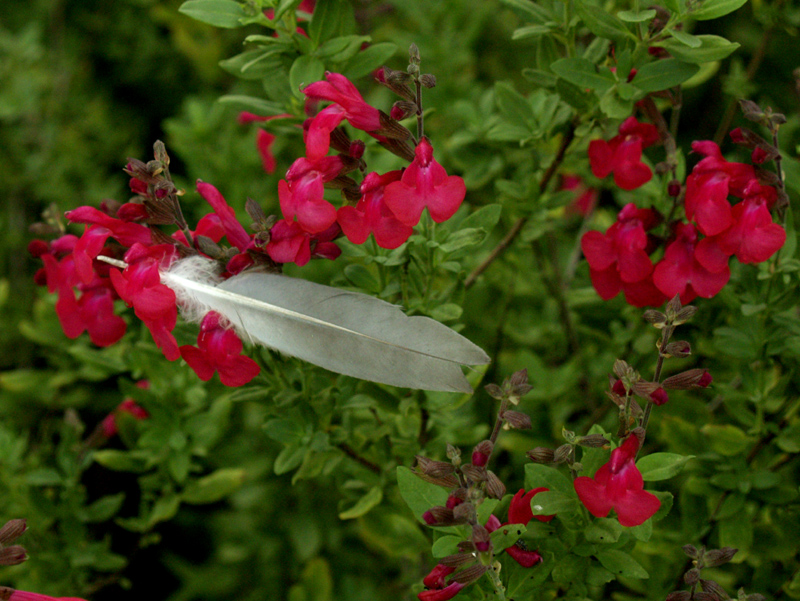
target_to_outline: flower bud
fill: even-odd
[[[516,411],[508,410],[502,413],[502,417],[508,425],[515,429],[531,429],[532,425],[531,418],[527,414]]]
[[[697,548],[690,544],[687,544],[682,547],[683,552],[692,559],[698,559],[700,556],[700,552]]]
[[[692,568],[685,573],[683,578],[685,583],[690,586],[695,584],[699,581],[700,571],[696,568]]]
[[[665,351],[667,355],[678,358],[684,358],[691,355],[691,346],[689,342],[685,341],[675,341],[667,344]]]
[[[659,387],[649,395],[650,400],[656,405],[660,406],[668,402],[669,398],[667,392],[661,387]]]
[[[751,161],[755,164],[762,164],[768,160],[769,156],[767,152],[761,147],[758,147],[752,150],[751,157]]]
[[[479,524],[475,524],[472,529],[472,542],[474,545],[477,552],[485,552],[491,549],[490,533],[485,527]]]
[[[452,463],[432,460],[417,454],[417,470],[427,475],[437,477],[447,476],[454,473],[455,469]]]
[[[439,559],[439,564],[441,565],[453,567],[459,567],[475,561],[475,556],[471,553],[457,553]]]
[[[485,440],[474,447],[471,460],[473,465],[481,467],[486,465],[491,454],[494,446],[492,442],[488,440]]]
[[[426,588],[433,589],[441,589],[445,587],[445,578],[455,571],[455,567],[451,566],[446,566],[440,563],[435,566],[427,576],[423,578],[423,583]]]
[[[569,460],[573,452],[573,445],[565,444],[560,446],[555,450],[553,462],[557,464],[563,463]]]
[[[485,467],[478,466],[470,464],[467,464],[463,466],[462,465],[461,470],[463,475],[470,480],[474,482],[482,482],[486,480],[487,476],[487,471]]]
[[[465,502],[458,505],[453,509],[453,519],[458,523],[466,523],[472,521],[475,516],[475,506],[470,502]]]
[[[16,545],[11,545],[0,549],[0,565],[16,565],[22,563],[28,559],[26,551],[22,546]]]
[[[5,544],[13,541],[24,533],[27,528],[26,519],[18,518],[7,521],[0,529],[0,544]]]
[[[690,601],[691,596],[689,591],[676,591],[667,595],[665,601]]]
[[[649,323],[660,329],[663,328],[667,321],[667,316],[663,313],[659,311],[650,309],[645,311],[643,316],[645,320]]]
[[[710,593],[722,600],[729,599],[729,596],[723,587],[714,581],[703,579],[698,579],[703,591]]]
[[[432,88],[436,86],[436,77],[431,74],[422,74],[420,77],[420,84],[426,88]]]
[[[505,485],[500,480],[492,471],[487,471],[486,492],[489,497],[497,499],[501,499],[505,495],[506,489]]]
[[[680,194],[682,189],[680,182],[676,180],[672,180],[668,185],[667,191],[669,196],[673,198],[677,198]]]
[[[461,454],[461,450],[447,442],[446,449],[446,454],[448,458],[452,461],[459,459],[460,461]]]
[[[532,462],[545,464],[554,462],[554,452],[552,449],[544,447],[537,447],[525,453]]]
[[[681,325],[687,322],[693,317],[697,310],[696,306],[686,306],[677,312],[673,320],[673,325]]]
[[[670,390],[685,390],[699,385],[705,374],[709,374],[707,371],[699,368],[694,368],[669,377],[664,380],[662,384],[663,388]]]
[[[493,398],[497,400],[502,400],[503,396],[503,392],[501,388],[497,384],[488,384],[484,386],[485,391]]]
[[[452,509],[466,500],[466,489],[460,488],[451,493],[448,497],[446,503],[446,508]]]
[[[703,567],[716,567],[722,565],[731,561],[734,556],[738,551],[738,549],[730,547],[722,547],[724,548],[710,550],[705,552],[702,557],[703,563]]]
[[[609,444],[604,435],[600,434],[589,434],[591,435],[584,436],[577,439],[577,444],[578,444],[584,447],[593,448],[601,448]]]

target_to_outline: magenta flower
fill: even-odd
[[[546,523],[552,520],[556,516],[552,515],[533,515],[531,506],[531,502],[534,496],[539,493],[548,491],[549,489],[542,487],[527,490],[521,489],[515,494],[510,503],[508,513],[508,522],[505,524],[518,524],[527,525],[533,519]],[[505,549],[506,553],[508,554],[523,567],[531,567],[543,561],[542,557],[537,551],[528,549],[516,544]]]
[[[136,403],[134,399],[127,398],[115,408],[115,410],[104,418],[101,424],[103,434],[108,438],[115,436],[118,432],[117,420],[120,414],[127,414],[132,416],[139,421],[147,418],[150,416],[146,410]]]
[[[575,195],[574,199],[565,209],[565,215],[573,215],[577,214],[585,217],[591,213],[596,205],[599,198],[599,194],[598,190],[588,187],[581,177],[577,175],[563,175],[561,183],[561,189],[574,191]]]
[[[657,496],[643,490],[643,480],[641,474],[634,464],[639,445],[636,435],[629,435],[622,445],[612,452],[609,462],[600,467],[593,478],[582,476],[575,479],[574,486],[579,498],[594,517],[606,517],[613,508],[616,512],[619,521],[622,526],[630,527],[640,525],[655,514],[661,505]]]
[[[220,192],[213,185],[197,180],[196,186],[198,191],[203,198],[210,204],[220,220],[228,241],[242,252],[251,246],[251,237],[237,219],[234,211],[228,204]]]
[[[400,222],[412,227],[419,222],[423,209],[427,207],[434,222],[440,223],[452,217],[460,206],[466,194],[466,187],[462,178],[457,176],[448,176],[445,170],[433,157],[433,149],[428,139],[423,137],[417,145],[415,151],[415,158],[402,174],[400,181],[390,183],[386,188],[384,194],[384,203]]]
[[[746,164],[729,162],[723,158],[718,145],[709,141],[697,141],[692,143],[693,151],[706,155],[694,168],[686,182],[685,209],[687,219],[695,221],[701,233],[707,236],[714,236],[728,229],[734,223],[730,204],[727,199],[729,195],[743,197],[746,186],[756,178],[753,167]]]
[[[445,587],[445,578],[455,571],[455,567],[447,566],[438,563],[427,576],[422,580],[425,587],[429,589],[441,589]]]
[[[665,300],[664,296],[654,285],[651,277],[653,266],[647,252],[648,242],[646,231],[656,225],[658,219],[656,213],[649,209],[639,209],[632,203],[628,203],[618,215],[617,222],[610,227],[605,234],[595,231],[586,232],[581,239],[581,247],[589,265],[591,281],[595,289],[604,300],[609,300],[623,290],[628,303],[638,307],[661,304]]]
[[[113,267],[110,271],[110,277],[118,294],[128,305],[133,307],[138,318],[143,321],[150,331],[156,344],[168,360],[173,361],[181,357],[177,343],[171,333],[175,326],[177,319],[176,297],[172,290],[160,282],[159,267],[167,265],[176,258],[175,247],[169,244],[158,245],[147,247],[136,243],[126,253],[124,258],[128,266],[121,272]]]
[[[324,231],[314,235],[303,230],[299,223],[288,220],[279,220],[270,231],[270,240],[265,249],[272,260],[278,263],[288,263],[293,262],[300,266],[306,265],[312,256],[330,259],[334,259],[341,254],[341,249],[332,241],[339,235],[340,229],[338,225],[334,224]]]
[[[419,601],[448,601],[454,597],[463,589],[465,585],[456,581],[450,582],[450,584],[443,588],[426,590],[418,593],[418,597]]]
[[[657,288],[669,298],[679,294],[682,303],[689,303],[698,295],[704,298],[711,298],[721,290],[729,280],[730,274],[726,258],[722,268],[714,272],[705,267],[696,256],[696,249],[698,242],[697,232],[691,224],[678,224],[675,228],[675,239],[667,246],[664,257],[654,268],[653,281]]]
[[[374,172],[367,175],[364,180],[360,189],[363,196],[356,206],[344,206],[337,210],[337,219],[346,237],[354,244],[363,244],[371,232],[380,248],[393,249],[403,244],[413,232],[413,228],[400,222],[386,205],[384,201],[385,187],[390,184],[399,180],[401,176],[401,170],[389,172],[383,175]]]
[[[262,165],[266,173],[270,174],[274,173],[276,166],[276,160],[272,153],[271,148],[276,138],[275,135],[263,129],[259,129],[256,140],[256,146],[262,161]],[[254,122],[264,122],[281,118],[290,118],[294,116],[290,114],[282,114],[270,116],[260,116],[250,112],[244,111],[239,114],[237,119],[240,124],[246,124]]]
[[[206,381],[210,380],[216,370],[219,374],[221,382],[226,386],[235,387],[244,385],[253,379],[260,371],[258,364],[249,357],[241,355],[243,344],[233,329],[224,326],[218,313],[212,311],[205,316],[201,324],[197,347],[186,345],[180,347],[180,355],[196,373],[201,380]]]
[[[633,190],[651,180],[652,174],[650,168],[641,161],[642,151],[659,140],[659,135],[656,127],[650,124],[640,123],[632,115],[619,126],[619,134],[608,141],[600,139],[591,141],[589,145],[588,152],[592,172],[596,177],[603,179],[613,172],[615,184],[623,190]]]
[[[327,72],[325,81],[314,82],[302,90],[309,100],[328,100],[334,103],[321,111],[314,117],[308,128],[305,139],[307,158],[311,161],[319,160],[328,153],[331,132],[345,119],[355,128],[370,132],[381,129],[380,111],[367,104],[356,88],[347,78],[340,74]]]
[[[296,219],[303,230],[312,234],[321,232],[332,226],[336,220],[336,208],[324,199],[324,184],[336,178],[344,167],[341,157],[332,156],[313,161],[303,158],[297,159],[286,173],[286,179],[279,182],[278,189],[280,204],[283,215],[288,220]]]
[[[57,598],[42,594],[17,590],[13,590],[7,598],[10,601],[85,601],[84,599],[71,597],[63,597]]]

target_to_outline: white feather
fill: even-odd
[[[260,272],[243,273],[222,281],[217,274],[214,262],[201,257],[190,257],[176,262],[161,274],[162,282],[175,292],[185,318],[198,323],[209,310],[222,315],[242,337],[341,374],[395,386],[418,389],[467,392],[472,390],[462,372],[461,365],[487,364],[490,359],[482,349],[451,329],[432,319],[420,316],[408,317],[396,306],[367,295],[341,290],[299,279]]]

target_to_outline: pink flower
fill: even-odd
[[[363,196],[355,207],[349,206],[341,207],[337,212],[337,219],[343,232],[353,244],[363,244],[371,233],[375,236],[375,240],[380,247],[390,249],[396,248],[403,244],[413,232],[413,228],[400,222],[386,205],[384,201],[385,187],[390,184],[399,180],[401,176],[401,170],[389,172],[383,175],[374,172],[367,175],[364,180],[360,189]]]
[[[610,227],[605,234],[595,231],[586,232],[581,239],[581,247],[589,265],[591,281],[595,289],[604,300],[609,300],[624,290],[627,302],[635,306],[658,305],[664,302],[664,295],[655,288],[651,277],[653,266],[647,252],[648,242],[646,231],[657,224],[657,214],[649,209],[639,209],[632,203],[628,203],[618,215],[617,222]]]
[[[288,220],[296,219],[305,232],[318,233],[328,229],[336,220],[336,209],[324,199],[324,184],[336,178],[344,167],[342,160],[337,155],[313,161],[303,158],[297,159],[286,173],[286,179],[279,182],[278,189],[280,204],[283,215]]]
[[[634,190],[652,179],[651,169],[641,161],[642,151],[659,140],[657,128],[651,124],[639,123],[635,117],[631,116],[622,123],[619,128],[619,134],[607,142],[603,139],[590,141],[588,152],[592,172],[596,177],[603,179],[613,172],[615,184],[624,190]]]
[[[271,174],[275,171],[276,165],[276,161],[271,151],[271,147],[276,138],[273,134],[263,129],[258,130],[256,142],[257,149],[261,158],[263,167],[266,173]],[[250,112],[244,111],[239,114],[237,119],[240,124],[246,124],[254,122],[264,122],[276,119],[294,117],[290,114],[282,114],[270,116],[260,116]]]
[[[309,126],[306,137],[306,155],[309,160],[314,161],[324,157],[328,152],[331,132],[345,119],[355,128],[370,132],[381,129],[380,111],[367,104],[356,88],[347,78],[340,74],[327,72],[325,81],[315,82],[305,87],[302,92],[311,100],[328,100],[334,103],[318,113]]]
[[[445,583],[444,579],[455,571],[455,567],[446,566],[438,563],[427,576],[422,580],[425,587],[429,589],[440,589],[445,587]]]
[[[565,215],[572,215],[578,214],[584,216],[590,214],[596,205],[599,197],[599,193],[596,189],[588,187],[580,176],[574,175],[566,175],[562,177],[561,190],[570,190],[575,192],[575,198],[565,209]]]
[[[575,479],[574,486],[579,498],[594,517],[606,517],[613,508],[616,512],[620,524],[627,527],[637,526],[643,523],[657,512],[660,506],[660,501],[656,496],[643,490],[643,480],[641,474],[634,464],[639,445],[636,435],[630,435],[621,446],[614,450],[608,463],[600,467],[593,478],[583,476]]]
[[[531,506],[531,502],[534,496],[539,493],[548,491],[549,489],[542,487],[527,490],[521,489],[515,494],[510,503],[508,513],[508,522],[505,524],[518,524],[527,525],[533,519],[546,523],[552,520],[556,516],[552,515],[533,515]],[[518,543],[504,550],[508,554],[523,567],[531,567],[541,562],[543,557],[536,551],[528,549]]]
[[[8,598],[9,601],[85,601],[84,599],[71,597],[63,597],[57,598],[41,594],[17,590],[13,590]]]
[[[459,582],[453,581],[450,584],[443,588],[435,589],[431,589],[418,593],[418,597],[419,601],[447,601],[455,596],[463,589],[465,585]]]
[[[124,257],[128,267],[121,272],[117,269],[110,269],[110,277],[118,294],[129,306],[133,306],[136,315],[149,329],[157,346],[161,349],[166,358],[172,362],[181,356],[177,344],[171,333],[177,321],[176,293],[160,282],[159,268],[170,263],[176,256],[175,247],[168,244],[146,247],[137,243],[128,250]]]
[[[330,259],[334,259],[341,254],[341,250],[333,241],[340,232],[339,225],[334,224],[324,231],[314,235],[303,230],[299,223],[288,220],[279,220],[270,231],[270,241],[264,249],[272,260],[278,263],[286,263],[293,262],[300,266],[306,265],[312,256]]]
[[[697,141],[692,143],[693,151],[706,155],[694,168],[686,182],[685,209],[687,219],[695,221],[701,233],[707,236],[714,236],[728,229],[733,223],[731,207],[727,199],[729,195],[742,196],[747,185],[756,178],[753,167],[747,164],[728,162],[722,156],[718,145],[709,141]]]
[[[148,419],[149,415],[146,410],[136,403],[134,399],[128,398],[121,402],[114,411],[104,418],[101,425],[104,435],[108,438],[115,436],[118,432],[117,419],[120,414],[127,414],[138,420]]]
[[[228,241],[241,251],[244,252],[251,244],[251,237],[237,219],[234,211],[227,203],[222,195],[213,185],[197,180],[197,189],[201,196],[210,204],[220,220]]]
[[[186,345],[180,347],[180,353],[182,357],[197,374],[201,380],[206,381],[210,380],[215,371],[219,372],[221,382],[226,386],[235,387],[244,385],[253,379],[260,371],[258,364],[248,357],[241,355],[243,346],[241,341],[232,329],[223,325],[219,314],[212,311],[205,316],[201,324],[197,347]]]
[[[702,265],[696,256],[696,249],[698,241],[697,233],[691,224],[678,224],[675,228],[675,239],[667,246],[664,257],[655,267],[653,275],[653,281],[657,288],[670,299],[680,293],[681,303],[688,303],[698,295],[704,298],[710,298],[717,294],[729,280],[730,271],[727,265],[727,257],[721,270],[712,271]]]
[[[466,189],[463,179],[457,176],[448,176],[445,170],[433,157],[433,149],[427,138],[423,137],[416,147],[414,160],[404,171],[400,180],[389,184],[384,191],[384,203],[400,222],[409,226],[414,226],[419,222],[423,209],[427,207],[434,222],[440,223],[452,217],[461,205],[466,193]]]

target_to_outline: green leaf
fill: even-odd
[[[588,3],[582,0],[575,3],[575,8],[578,15],[589,30],[596,35],[600,37],[609,39],[617,42],[621,42],[628,38],[635,40],[635,36],[631,33],[622,21],[599,7]]]
[[[698,48],[702,45],[702,41],[698,37],[688,33],[682,30],[674,29],[669,31],[673,38],[691,48]],[[655,45],[660,45],[656,43]]]
[[[712,450],[724,456],[733,456],[744,452],[754,440],[738,427],[729,424],[725,425],[706,424],[699,430],[706,436]]]
[[[468,228],[464,229],[460,229],[450,234],[445,242],[439,246],[440,250],[446,253],[451,253],[466,247],[478,245],[484,241],[488,235],[487,231],[481,228]]]
[[[363,496],[349,509],[339,513],[339,518],[343,520],[356,518],[364,515],[381,502],[383,497],[383,492],[381,486],[376,486],[372,488]]]
[[[516,8],[526,13],[536,21],[545,21],[551,19],[552,15],[544,6],[537,4],[530,0],[501,0],[503,4]]]
[[[311,22],[308,29],[308,34],[316,47],[322,40],[323,32],[331,36],[335,35],[338,33],[345,16],[345,11],[351,8],[341,0],[326,0],[315,7]]]
[[[719,540],[720,546],[726,546],[733,547],[740,550],[741,555],[737,554],[736,561],[741,561],[745,559],[745,554],[743,553],[752,547],[754,538],[753,521],[745,511],[736,515],[719,521]]]
[[[344,273],[345,277],[355,286],[365,291],[374,292],[378,292],[380,287],[378,281],[372,273],[366,266],[356,263],[345,266]]]
[[[305,433],[305,428],[297,419],[283,418],[277,418],[268,421],[264,426],[265,433],[272,439],[284,444],[297,443],[302,439]]]
[[[458,544],[464,540],[464,537],[455,535],[448,534],[438,538],[431,547],[431,554],[436,558],[444,557],[458,552]]]
[[[694,75],[699,69],[698,65],[689,64],[673,58],[669,58],[652,62],[642,66],[638,71],[631,83],[638,88],[646,92],[654,92],[664,90],[679,85]]]
[[[572,584],[576,581],[582,580],[590,564],[590,560],[586,557],[582,557],[572,554],[567,554],[559,560],[553,568],[552,575],[553,581],[559,584],[568,586]]]
[[[396,44],[387,42],[372,45],[358,53],[345,64],[341,71],[351,79],[353,79],[364,76],[383,65],[396,54],[398,48]]]
[[[633,101],[629,99],[625,100],[618,95],[619,89],[615,88],[605,93],[600,100],[599,106],[604,114],[613,119],[623,119],[630,115],[633,107]]]
[[[150,453],[143,451],[123,451],[110,449],[96,451],[93,455],[93,459],[102,466],[115,471],[122,471],[136,473],[142,473],[150,469],[155,464],[155,459]]]
[[[430,316],[438,321],[451,321],[460,318],[463,312],[463,308],[457,304],[453,303],[446,303],[436,307],[430,312]]]
[[[243,26],[239,20],[248,16],[239,3],[232,0],[188,0],[180,6],[178,11],[196,20],[221,28],[237,28]]]
[[[636,467],[640,470],[644,481],[654,481],[665,480],[671,478],[679,473],[687,462],[695,456],[691,455],[686,456],[672,453],[653,453],[642,458],[636,463]]]
[[[322,79],[325,72],[325,67],[323,62],[317,58],[309,55],[305,55],[297,58],[290,69],[289,76],[290,88],[297,98],[304,98],[301,88]]]
[[[55,469],[42,467],[32,470],[25,475],[25,479],[26,483],[32,486],[54,486],[62,484],[63,480],[61,474]]]
[[[461,229],[474,228],[480,228],[488,232],[492,230],[499,221],[502,211],[502,204],[489,204],[478,209],[464,219],[459,226]]]
[[[287,446],[279,453],[274,462],[273,470],[276,475],[280,475],[289,472],[300,465],[305,457],[307,450],[304,446],[296,443]]]
[[[277,21],[281,18],[283,14],[289,10],[295,10],[303,0],[281,0],[278,5],[276,9],[273,17],[273,21]]]
[[[410,469],[403,466],[398,466],[396,471],[399,491],[402,497],[420,523],[425,523],[421,516],[433,506],[444,506],[448,495],[447,491],[443,488],[423,480],[414,474]]]
[[[550,26],[542,25],[532,25],[516,29],[512,34],[512,40],[523,40],[551,33],[552,28]]]
[[[708,20],[715,19],[728,14],[737,10],[745,4],[748,0],[704,0],[698,7],[690,12],[689,16],[696,20]]]
[[[561,472],[555,468],[540,464],[529,463],[525,465],[525,478],[524,480],[526,491],[534,488],[544,487],[551,491],[557,491],[569,495],[574,495],[574,488],[571,481]],[[538,493],[533,499],[538,499]]]
[[[80,511],[80,519],[85,522],[94,523],[107,521],[117,514],[123,503],[125,498],[125,493],[121,492],[117,494],[104,496],[98,499]]]
[[[687,47],[684,41],[677,38],[665,40],[655,45],[663,48],[676,58],[685,62],[699,64],[724,59],[740,47],[740,44],[731,42],[723,37],[711,35],[690,36],[699,42],[700,46],[692,47]]]
[[[534,515],[544,516],[557,515],[564,518],[564,514],[570,514],[575,513],[579,505],[575,496],[556,491],[546,491],[538,493],[534,496],[531,502],[531,508]]]
[[[371,40],[369,36],[350,35],[337,37],[327,41],[318,48],[313,54],[318,58],[323,59],[333,63],[343,62],[349,60],[359,51],[362,44]]]
[[[525,97],[515,90],[511,84],[504,82],[496,82],[494,89],[495,100],[500,111],[504,118],[510,123],[518,127],[526,127],[528,130],[535,119],[532,108],[529,101]]]
[[[619,19],[625,22],[638,23],[647,21],[654,18],[657,14],[655,10],[650,9],[639,12],[629,11],[621,11],[616,15]]]
[[[240,110],[247,110],[262,116],[271,116],[280,114],[285,112],[283,105],[256,97],[240,95],[224,95],[217,100],[222,104],[228,104],[233,105]]]
[[[624,529],[616,519],[606,518],[600,518],[593,521],[585,532],[586,541],[592,543],[609,544],[614,543],[618,541]]]
[[[219,64],[225,71],[243,79],[254,80],[262,79],[270,74],[277,69],[281,68],[282,64],[281,57],[275,56],[284,50],[279,47],[264,49],[250,50],[225,60],[220,61]]]
[[[231,494],[240,488],[244,481],[246,473],[244,469],[238,468],[221,468],[198,480],[190,482],[180,495],[181,501],[191,504],[207,504],[216,502]]]
[[[552,63],[551,68],[558,76],[582,89],[591,89],[600,92],[604,92],[612,87],[616,82],[614,76],[609,69],[604,67],[599,68],[588,60],[581,58],[564,58]]]
[[[644,579],[649,578],[648,572],[628,554],[618,550],[609,549],[597,552],[596,556],[602,565],[616,576],[639,579]]]
[[[498,550],[507,548],[514,544],[527,529],[523,524],[508,524],[501,527],[491,533],[491,540],[493,548]]]

